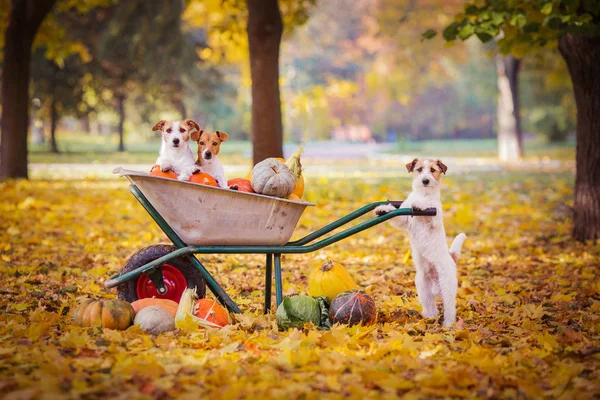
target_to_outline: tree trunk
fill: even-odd
[[[56,0],[11,0],[9,19],[5,34],[4,59],[2,82],[2,104],[3,116],[0,127],[2,137],[0,143],[0,178],[28,178],[27,143],[31,49],[34,37],[43,19],[50,11]]]
[[[516,161],[520,160],[523,154],[522,136],[519,109],[518,82],[518,76],[520,60],[515,58],[511,55],[505,56],[498,55],[496,59],[498,79],[498,88],[499,92],[497,113],[498,123],[498,156],[501,161]]]
[[[574,224],[573,237],[580,241],[600,239],[600,88],[600,37],[587,37],[579,35],[566,34],[559,40],[559,49],[568,67],[573,84],[577,109],[576,148],[576,174],[574,212]]]
[[[125,100],[125,96],[117,96],[117,105],[119,116],[118,128],[119,136],[119,143],[118,152],[125,152],[124,139],[124,131],[125,111],[124,106]]]
[[[90,133],[91,135],[91,125],[90,121],[89,114],[85,113],[80,119],[80,122],[82,131],[89,135]]]
[[[185,120],[187,117],[187,110],[183,101],[182,100],[178,100],[174,102],[174,106],[180,115],[181,120]]]
[[[247,34],[249,43],[251,76],[252,82],[252,125],[253,159],[254,165],[268,157],[283,157],[283,131],[279,82],[279,56],[283,25],[277,0],[247,0],[248,12]]]
[[[50,106],[50,136],[51,152],[54,153],[60,153],[60,152],[57,146],[56,137],[56,128],[58,120],[58,115],[56,105],[56,100],[54,92],[52,95],[52,100]]]

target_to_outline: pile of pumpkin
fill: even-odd
[[[264,195],[298,201],[302,199],[304,188],[304,178],[302,174],[302,167],[300,159],[302,147],[294,155],[287,160],[280,158],[268,158],[255,165],[246,178],[235,178],[228,180],[227,187],[236,187],[236,190],[245,192],[262,194]],[[208,174],[201,172],[191,176],[189,180],[191,182],[212,186],[219,186],[214,178]],[[171,171],[163,173],[158,165],[154,165],[150,171],[151,175],[169,178],[176,179],[177,175]]]
[[[133,325],[139,325],[141,329],[151,334],[157,335],[187,326],[219,328],[229,324],[229,314],[227,310],[215,301],[210,299],[198,299],[195,289],[188,288],[183,293],[179,303],[168,299],[146,298],[129,303],[119,299],[85,299],[79,305],[74,314],[74,323],[83,327],[99,327],[111,329],[124,330]]]
[[[369,295],[359,289],[353,278],[342,265],[329,260],[320,267],[316,267],[309,275],[308,295],[298,295],[286,297],[277,309],[276,318],[279,329],[284,330],[291,328],[299,328],[310,322],[321,329],[329,329],[333,323],[346,324],[350,326],[361,324],[370,325],[376,321],[376,309],[374,301]]]

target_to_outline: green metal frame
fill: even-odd
[[[116,274],[110,277],[105,284],[106,289],[115,287],[146,273],[159,283],[163,279],[156,277],[156,273],[160,270],[159,266],[177,257],[186,257],[203,276],[208,287],[218,300],[232,312],[237,313],[241,312],[237,305],[227,294],[198,259],[195,254],[266,254],[265,289],[265,300],[264,313],[270,312],[271,307],[271,298],[273,266],[274,264],[276,301],[278,306],[283,300],[282,285],[281,254],[299,254],[312,252],[323,248],[395,217],[400,216],[436,216],[436,209],[416,210],[409,208],[399,208],[402,202],[398,201],[388,201],[376,202],[366,205],[347,215],[298,240],[289,242],[281,246],[189,246],[183,242],[135,185],[129,185],[132,193],[178,249],[139,268],[122,275]],[[314,241],[371,211],[380,205],[390,203],[395,205],[397,209],[383,215],[375,217],[315,242]]]

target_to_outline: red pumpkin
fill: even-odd
[[[228,180],[227,184],[228,186],[237,185],[238,187],[238,191],[253,193],[255,193],[252,187],[250,180],[243,178],[235,178]]]
[[[149,173],[150,173],[150,175],[156,176],[173,179],[177,179],[177,175],[174,171],[162,172],[159,165],[154,165],[151,169]]]
[[[195,302],[193,311],[193,315],[201,319],[218,325],[222,327],[229,323],[229,315],[227,310],[214,300],[208,299],[200,299]]]
[[[373,299],[363,291],[359,290],[350,290],[338,294],[332,301],[330,307],[330,315],[334,323],[348,324],[350,326],[359,324],[366,325],[370,325],[374,323],[376,318],[376,307]]]
[[[199,173],[193,174],[191,176],[189,180],[191,182],[207,185],[212,186],[218,186],[218,185],[215,179],[210,175],[206,173],[200,172]]]

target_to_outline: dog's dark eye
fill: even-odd
[[[180,128],[180,132],[183,133],[185,132],[185,129],[184,128]]]
[[[417,169],[417,173],[418,171],[419,173],[423,171],[423,168],[421,167]]]
[[[205,142],[202,141],[198,144],[202,145],[205,145]]]
[[[435,173],[435,169],[434,168],[430,168],[431,173]]]
[[[211,143],[214,145],[212,146],[217,146],[218,143],[216,142]]]
[[[171,127],[170,129],[169,127],[166,131],[167,133],[171,133],[172,131]]]

